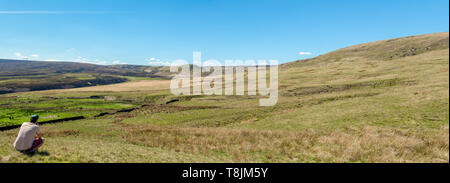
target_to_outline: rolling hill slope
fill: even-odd
[[[443,32],[441,33],[428,34],[385,40],[361,44],[344,48],[307,60],[301,60],[288,63],[282,66],[289,67],[310,63],[325,62],[329,63],[343,61],[353,59],[364,59],[367,61],[381,60],[385,61],[417,55],[437,50],[449,49],[449,32]]]
[[[14,150],[11,145],[18,130],[11,130],[0,133],[0,161],[5,162],[445,162],[449,161],[449,32],[408,37],[362,44],[334,51],[312,59],[297,61],[281,65],[279,73],[279,95],[278,104],[272,107],[258,107],[258,97],[250,96],[172,96],[169,90],[153,91],[135,91],[101,92],[120,97],[125,97],[146,104],[133,111],[58,124],[44,125],[43,130],[46,135],[46,143],[42,149],[44,153],[30,157],[24,156]],[[83,95],[94,95],[94,91],[73,91],[65,90],[67,92],[55,91],[14,93],[1,96],[17,99],[16,103],[21,103],[20,99],[26,98],[35,106],[50,96],[60,98]],[[166,103],[173,99],[179,99],[176,103]]]

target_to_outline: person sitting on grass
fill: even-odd
[[[38,122],[39,116],[37,115],[32,115],[30,119],[30,122],[24,122],[21,126],[20,130],[16,139],[13,145],[15,149],[23,153],[33,153],[38,150],[40,146],[44,143],[44,138],[43,140],[42,135],[39,125],[38,127]]]

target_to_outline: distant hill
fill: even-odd
[[[443,33],[438,33],[404,37],[400,38],[384,40],[361,44],[340,49],[317,57],[311,59],[301,60],[283,64],[283,68],[299,66],[312,63],[325,62],[327,63],[332,62],[337,62],[345,60],[358,59],[363,59],[369,61],[379,60],[382,61],[387,61],[400,58],[418,55],[428,52],[437,50],[448,49],[449,47],[449,32],[441,32]]]
[[[123,65],[105,66],[85,63],[65,62],[49,62],[35,61],[13,60],[0,59],[0,94],[5,93],[54,89],[72,88],[117,83],[128,81],[128,77],[141,77],[167,79],[171,76],[168,67],[155,67],[145,66]]]
[[[105,66],[92,64],[71,62],[50,62],[34,61],[14,60],[10,60],[0,59],[0,76],[18,76],[50,74],[71,73],[80,73],[103,74],[109,74],[125,76],[152,77],[164,77],[164,74],[160,75],[156,72],[146,72],[152,67],[146,66],[123,65]],[[153,67],[157,70],[164,67]]]
[[[71,88],[99,85],[118,83],[127,81],[131,77],[142,77],[151,78],[170,79],[174,73],[170,73],[169,67],[159,66],[119,65],[107,66],[83,63],[67,62],[49,62],[0,59],[0,94],[13,92]],[[449,48],[449,32],[412,36],[367,43],[340,49],[311,59],[301,60],[290,62],[280,66],[281,71],[295,67],[310,66],[317,64],[343,63],[349,61],[355,60],[367,62],[376,61],[386,61],[419,55],[425,53]]]

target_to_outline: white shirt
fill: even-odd
[[[35,140],[35,136],[39,133],[41,133],[40,128],[39,126],[33,123],[29,122],[24,122],[21,126],[20,130],[16,139],[13,145],[14,145],[15,149],[20,151],[27,150],[32,147],[33,141]]]

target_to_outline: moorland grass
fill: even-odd
[[[440,33],[375,42],[342,49],[313,59],[285,64],[280,67],[279,78],[280,93],[277,105],[270,107],[258,107],[258,96],[216,96],[182,97],[172,96],[168,90],[126,91],[114,92],[100,91],[72,92],[68,90],[19,93],[14,95],[39,97],[52,96],[61,97],[103,95],[122,97],[121,100],[130,100],[133,104],[141,102],[148,105],[131,112],[56,124],[41,126],[48,139],[42,148],[43,154],[38,154],[32,157],[23,156],[13,150],[11,145],[18,130],[0,131],[0,161],[5,162],[445,162],[449,163],[449,66],[448,33]],[[180,100],[169,104],[165,102],[176,98]],[[410,52],[411,48],[416,48],[414,54]]]

